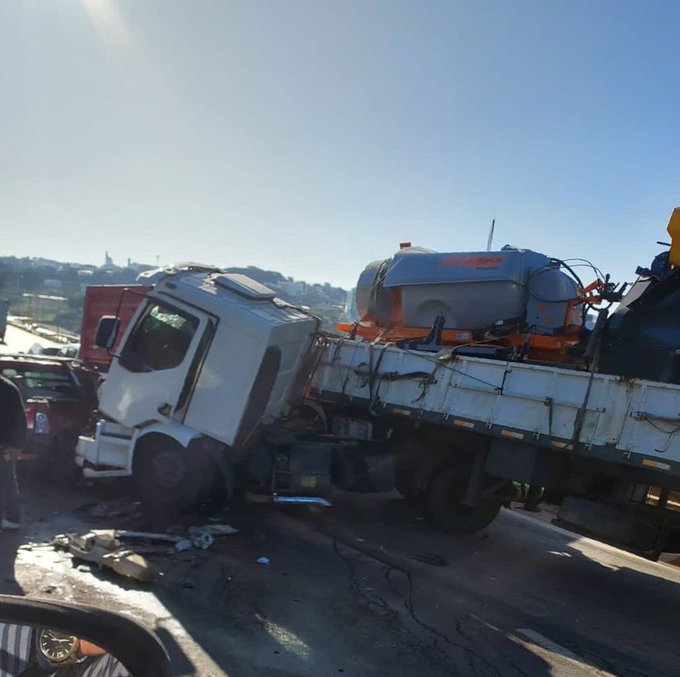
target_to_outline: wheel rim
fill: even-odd
[[[151,464],[151,472],[155,482],[163,488],[170,489],[177,487],[184,479],[186,475],[186,467],[181,455],[175,451],[168,450],[157,453],[154,457]]]

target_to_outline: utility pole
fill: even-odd
[[[486,251],[491,251],[495,227],[495,217],[492,221],[488,238]]]

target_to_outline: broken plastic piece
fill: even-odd
[[[264,565],[268,565],[270,564],[270,560],[269,558],[265,556],[262,556],[257,559],[257,563]]]
[[[186,551],[191,550],[193,546],[191,541],[187,539],[182,539],[184,540],[177,541],[175,545],[175,551],[182,552]]]
[[[94,545],[103,547],[109,550],[113,550],[120,547],[120,542],[117,538],[117,532],[113,530],[93,530],[87,535],[93,537]]]
[[[192,535],[192,542],[194,547],[205,550],[211,547],[214,543],[214,539],[211,534],[206,532],[198,533]]]
[[[50,545],[56,548],[68,549],[70,542],[70,540],[73,534],[59,534],[54,537]]]
[[[120,550],[103,556],[103,564],[110,567],[112,570],[122,576],[145,582],[153,580],[156,575],[156,571],[145,558],[131,550]]]
[[[101,567],[107,567],[122,576],[142,581],[148,581],[153,579],[157,573],[144,557],[132,550],[122,548],[120,542],[117,538],[118,533],[113,530],[94,530],[81,535],[76,534],[60,535],[53,540],[53,546],[62,548],[66,545],[68,550],[74,558],[91,562]]]

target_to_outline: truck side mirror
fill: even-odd
[[[110,350],[113,346],[116,340],[121,321],[116,316],[102,316],[99,321],[96,335],[95,342],[98,347]]]

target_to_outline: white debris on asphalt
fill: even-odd
[[[182,539],[184,540],[177,541],[175,545],[175,550],[178,552],[184,552],[192,549],[193,545],[191,541],[187,539]]]
[[[203,533],[207,533],[213,536],[222,536],[231,535],[239,533],[239,530],[227,524],[209,524],[202,526],[196,526],[190,527],[188,531],[190,534]]]
[[[192,534],[192,543],[195,548],[205,550],[209,549],[214,543],[214,539],[213,536],[206,532]]]

